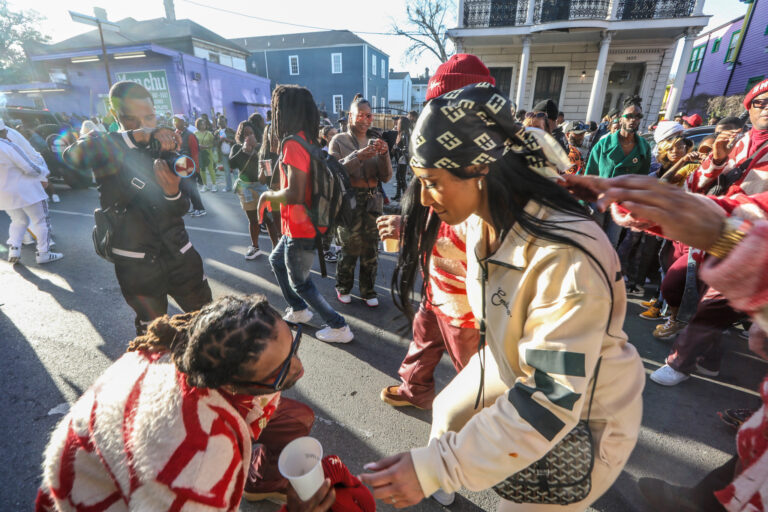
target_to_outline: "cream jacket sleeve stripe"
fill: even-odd
[[[572,411],[581,394],[557,382],[548,373],[581,377],[585,376],[584,354],[565,351],[554,351],[535,349],[526,349],[525,358],[528,365],[535,368],[534,375],[535,387],[528,386],[519,381],[509,390],[508,399],[515,407],[522,418],[526,421],[544,437],[550,442],[562,430],[565,425],[558,417],[533,399],[533,393],[542,392],[551,403]]]

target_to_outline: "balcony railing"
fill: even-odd
[[[691,15],[695,4],[695,0],[618,0],[619,2],[617,13],[617,18],[623,20],[655,19],[660,18],[672,18],[687,17]]]
[[[527,16],[528,0],[464,0],[464,27],[477,28],[525,25]]]
[[[609,0],[537,0],[535,5],[534,16],[534,23],[539,24],[560,21],[592,19],[606,19],[609,14]]]
[[[526,25],[529,0],[464,0],[464,28],[478,28]],[[604,20],[610,17],[610,0],[535,0],[533,19],[535,24],[574,20]],[[692,14],[696,0],[615,0],[618,4],[616,14],[616,20],[630,20],[686,17]]]

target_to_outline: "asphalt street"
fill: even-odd
[[[96,189],[76,191],[60,186],[61,203],[51,205],[51,217],[58,249],[65,259],[42,266],[35,265],[33,248],[24,248],[21,264],[12,266],[0,260],[0,390],[0,438],[3,442],[0,469],[0,511],[30,510],[40,479],[40,463],[50,432],[68,408],[108,365],[122,354],[133,335],[133,313],[124,302],[110,264],[96,256],[91,244],[92,210],[98,206]],[[378,399],[381,388],[397,382],[397,369],[407,349],[409,333],[401,336],[405,321],[393,305],[388,290],[394,257],[382,252],[377,283],[381,306],[370,310],[358,297],[349,305],[338,304],[333,290],[335,265],[329,264],[329,279],[314,275],[316,285],[348,320],[357,338],[348,345],[329,345],[312,338],[315,329],[309,328],[299,352],[307,373],[287,395],[311,405],[317,416],[312,435],[321,441],[326,454],[338,454],[354,472],[361,472],[364,464],[427,442],[431,412],[391,408]],[[716,378],[695,377],[674,388],[663,388],[648,380],[645,389],[643,426],[638,445],[617,483],[591,510],[614,512],[648,511],[637,489],[637,479],[652,475],[677,484],[692,485],[735,453],[734,433],[718,419],[716,412],[731,407],[754,407],[760,402],[755,390],[768,367],[748,351],[745,341],[732,332],[726,334],[726,352],[721,375]],[[215,298],[226,294],[264,293],[278,309],[286,307],[265,257],[249,262],[242,257],[248,244],[246,219],[233,193],[204,193],[208,216],[185,219],[193,242],[202,257]],[[638,318],[640,296],[631,296],[625,327],[631,341],[639,350],[648,373],[662,365],[669,346],[650,336],[654,323]],[[451,510],[460,511],[494,510],[497,499],[493,492],[461,492]],[[436,374],[438,389],[445,387],[455,372],[445,356]],[[273,511],[277,505],[242,503],[241,511]],[[412,510],[435,511],[444,507],[427,499]],[[0,214],[0,233],[7,233],[8,217]],[[7,246],[0,243],[0,259],[7,260]],[[261,248],[269,250],[270,240],[262,235]]]

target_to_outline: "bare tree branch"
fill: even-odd
[[[392,28],[395,33],[408,38],[412,43],[408,50],[408,58],[412,60],[427,51],[436,56],[442,62],[446,62],[451,51],[447,50],[448,39],[446,33],[446,17],[455,7],[453,0],[409,0],[406,10],[408,20],[407,25],[410,30],[393,23]]]

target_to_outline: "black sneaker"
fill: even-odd
[[[337,256],[335,252],[328,250],[330,251],[325,251],[324,256],[325,261],[328,262],[333,263],[337,262],[338,257]]]

